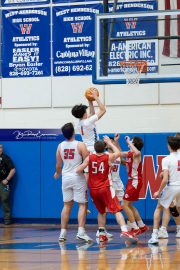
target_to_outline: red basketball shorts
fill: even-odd
[[[139,197],[139,194],[142,187],[142,180],[130,180],[132,179],[128,180],[126,187],[125,193],[123,199],[123,200],[132,201],[138,201]]]
[[[111,187],[102,187],[104,188],[96,189],[90,189],[90,195],[99,213],[104,214],[106,211],[106,207],[110,213],[116,213],[122,210],[122,206],[121,208],[117,195],[115,193],[114,189]]]

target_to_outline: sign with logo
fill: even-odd
[[[27,9],[9,10],[2,10],[2,38],[1,42],[2,60],[2,77],[6,78],[25,77],[31,77],[50,76],[51,72],[50,63],[50,56],[51,58],[50,49],[50,7],[44,8]]]
[[[102,4],[92,4],[94,5],[78,6],[69,6],[53,7],[53,75],[56,76],[83,75],[92,75],[92,58],[95,54],[94,40],[95,36],[95,14],[99,14],[102,8]]]
[[[92,0],[53,0],[53,3],[70,3],[79,2],[83,2],[81,3],[92,1]],[[98,0],[93,0],[93,2],[97,1],[98,2],[100,1]]]
[[[113,32],[113,38],[124,38],[128,41],[118,42],[111,42],[111,49],[108,60],[108,66],[113,66],[108,69],[108,74],[114,74],[118,72],[120,74],[124,74],[123,67],[120,68],[119,61],[130,60],[145,60],[148,64],[147,69],[147,73],[158,73],[158,40],[128,40],[128,38],[139,37],[154,37],[158,36],[158,28],[157,21],[151,21],[157,17],[151,17],[149,21],[146,17],[138,17],[137,13],[137,17],[127,18],[125,17],[116,19],[115,22]],[[131,12],[152,11],[158,9],[158,1],[146,1],[142,2],[136,1],[138,2],[126,2],[117,4],[117,12],[127,12],[127,14]],[[109,12],[112,12],[113,8],[113,2],[109,6]]]
[[[17,129],[1,129],[0,132],[0,139],[1,143],[3,141],[62,141],[65,139],[62,134],[62,130],[60,129]]]
[[[42,5],[49,4],[50,2],[50,0],[1,0],[1,5],[4,7],[14,6],[35,5]]]

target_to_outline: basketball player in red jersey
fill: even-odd
[[[139,193],[142,187],[142,162],[141,149],[143,148],[144,144],[143,140],[140,137],[136,136],[133,137],[132,141],[130,141],[130,137],[126,136],[125,138],[129,148],[130,148],[130,151],[126,152],[121,152],[121,157],[126,157],[126,166],[128,178],[128,180],[125,192],[122,203],[121,205],[127,217],[127,218],[130,222],[131,229],[130,233],[134,236],[136,236],[148,230],[148,228],[143,222],[136,208],[132,205],[134,201],[138,201],[139,197]],[[138,224],[138,226],[137,227],[136,220]]]
[[[70,216],[71,210],[73,206],[74,201],[78,203],[79,207],[78,218],[79,227],[76,237],[77,240],[89,242],[93,242],[93,240],[86,234],[85,230],[85,226],[87,210],[88,195],[86,182],[85,177],[83,173],[79,174],[76,173],[77,168],[82,162],[82,158],[85,159],[89,155],[89,151],[87,150],[86,146],[83,142],[79,142],[75,140],[75,134],[74,127],[72,123],[66,123],[62,128],[62,132],[66,140],[59,144],[57,149],[56,156],[57,163],[56,166],[56,172],[54,176],[56,180],[60,177],[61,171],[62,169],[62,191],[63,195],[64,207],[61,213],[61,232],[59,237],[59,241],[62,242],[66,241],[66,232],[67,226]],[[63,168],[61,167],[63,162]]]
[[[109,137],[104,136],[104,141],[100,140],[96,141],[94,145],[95,150],[96,154],[91,155],[85,159],[83,163],[77,168],[77,173],[82,173],[85,168],[89,165],[89,182],[88,186],[90,190],[90,195],[95,205],[98,210],[99,241],[107,241],[108,239],[106,235],[105,229],[106,215],[106,207],[109,212],[114,214],[116,218],[117,222],[121,227],[122,232],[120,237],[129,241],[132,243],[137,243],[137,239],[133,235],[128,232],[123,215],[121,213],[122,207],[121,207],[117,196],[112,186],[112,176],[110,167],[110,163],[115,160],[119,157],[121,153],[117,147],[112,143]],[[106,146],[105,143],[109,145],[113,150],[114,153],[110,154],[105,154],[104,151]]]

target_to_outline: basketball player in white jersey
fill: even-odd
[[[85,226],[87,211],[88,194],[87,190],[87,186],[84,174],[77,174],[76,171],[78,167],[82,162],[89,154],[88,150],[83,142],[79,142],[75,140],[75,134],[74,127],[72,123],[67,123],[62,127],[62,131],[63,135],[66,139],[65,141],[58,145],[56,156],[57,163],[56,166],[56,172],[54,176],[55,180],[56,179],[60,178],[61,171],[62,169],[62,191],[63,195],[64,207],[61,213],[61,232],[59,237],[59,241],[66,242],[66,232],[67,226],[70,216],[71,210],[73,206],[74,201],[78,203],[79,206],[78,219],[79,226],[77,236],[76,234],[76,239],[81,241],[92,242],[93,240],[89,237],[87,235],[85,231]],[[63,164],[63,170],[62,167],[62,162]]]
[[[126,162],[125,159],[118,157],[117,159],[111,162],[112,181],[112,185],[114,189],[119,201],[121,202],[123,198],[124,194],[124,187],[123,183],[120,178],[120,164],[126,166]],[[114,137],[109,137],[112,143],[112,144],[116,146],[121,153],[122,151],[120,147],[118,141],[120,137],[120,134],[118,133],[114,135],[116,136]],[[107,145],[107,154],[109,153],[113,153],[113,150],[110,145]],[[99,237],[99,230],[97,230],[96,237]],[[112,234],[111,238],[113,236]],[[109,232],[108,234],[110,235]]]
[[[164,208],[168,209],[169,208],[175,221],[177,225],[180,225],[180,216],[175,204],[174,205],[174,200],[180,196],[180,152],[177,151],[180,147],[180,139],[176,137],[172,136],[168,136],[167,138],[168,144],[168,148],[170,152],[170,155],[164,158],[162,161],[163,179],[161,183],[160,187],[158,191],[154,193],[154,197],[155,199],[160,196],[160,198],[158,202],[158,204],[154,213],[154,223],[152,237],[148,242],[150,244],[158,244],[158,230],[161,217],[161,214]],[[166,186],[168,183],[169,182],[169,186]],[[163,192],[161,196],[160,195],[163,190]]]
[[[99,120],[106,112],[106,110],[104,106],[101,102],[97,94],[96,90],[90,90],[92,94],[91,96],[94,98],[98,105],[100,110],[96,113],[93,104],[93,102],[88,100],[89,104],[89,110],[90,114],[88,116],[87,111],[87,106],[82,104],[78,105],[75,105],[72,110],[72,115],[77,118],[79,119],[77,126],[78,130],[81,134],[83,142],[86,144],[87,149],[93,153],[95,152],[94,148],[94,144],[99,138],[96,127],[95,122]]]
[[[171,213],[169,208],[163,210],[162,225],[159,229],[158,234],[158,238],[168,238],[168,235],[167,228],[171,217]],[[180,197],[174,200],[174,202],[177,208],[177,210],[180,214]],[[180,238],[180,226],[178,225],[177,224],[176,233],[176,238]],[[175,137],[176,137],[180,139],[180,133],[176,133]],[[163,171],[160,175],[160,178],[163,179]],[[180,149],[177,150],[180,152]]]
[[[99,112],[95,113],[95,110],[92,101],[88,100],[89,104],[89,116],[87,113],[87,106],[82,104],[78,105],[75,105],[72,109],[72,115],[76,118],[80,119],[79,120],[77,124],[77,128],[81,135],[82,139],[86,146],[89,151],[93,153],[95,152],[94,147],[94,143],[99,139],[99,135],[98,135],[95,123],[97,121],[105,114],[106,110],[104,106],[98,98],[96,89],[94,87],[94,90],[90,90],[92,94],[91,96],[95,99],[99,107]],[[88,167],[87,167],[84,172],[86,179],[87,182],[88,180]],[[91,211],[87,210],[87,214],[91,213],[89,212]]]

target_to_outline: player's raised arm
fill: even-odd
[[[123,153],[125,158],[127,156],[127,152],[122,152],[122,150],[119,144],[120,133],[116,133],[114,137],[115,145],[119,150],[121,153],[121,165],[126,166],[126,163],[125,159],[122,158],[123,156],[122,157]]]
[[[86,158],[83,163],[79,166],[78,167],[76,172],[78,173],[82,173],[84,170],[89,164],[89,156],[87,157]]]
[[[127,136],[125,137],[126,141],[131,149],[134,153],[134,156],[139,157],[137,156],[141,156],[141,152],[135,147],[132,140],[130,142],[130,138],[131,137]]]
[[[109,145],[112,149],[114,153],[110,154],[109,155],[109,161],[111,161],[116,160],[119,156],[120,158],[121,153],[117,147],[112,143],[110,138],[107,136],[103,136],[104,142]]]
[[[101,102],[98,96],[97,95],[97,91],[95,90],[90,90],[91,92],[91,96],[95,99],[98,104],[100,111],[96,113],[98,117],[99,120],[106,112],[106,110],[104,106]]]
[[[56,156],[56,174],[55,172],[54,177],[57,181],[58,178],[60,178],[60,176],[62,168],[62,159],[60,153],[61,148],[61,144],[60,144],[57,149]]]
[[[89,106],[89,113],[88,118],[94,115],[95,115],[95,110],[93,104],[94,103],[90,100],[88,100]]]

